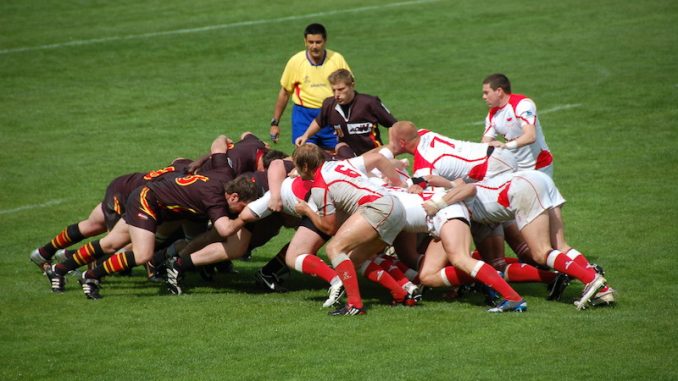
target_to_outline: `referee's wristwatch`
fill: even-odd
[[[275,118],[272,118],[271,121],[270,125],[273,126],[278,126],[279,124],[279,120]]]

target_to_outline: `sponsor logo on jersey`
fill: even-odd
[[[354,135],[359,134],[363,134],[371,132],[372,128],[372,124],[370,123],[349,123],[351,124],[347,124],[347,127],[348,133]]]

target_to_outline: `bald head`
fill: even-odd
[[[413,122],[409,121],[397,121],[389,130],[389,139],[390,143],[389,145],[394,154],[398,154],[407,152],[412,154],[419,138],[417,128]]]

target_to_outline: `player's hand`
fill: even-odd
[[[501,142],[496,140],[491,140],[493,141],[488,142],[489,145],[498,148],[505,148],[505,144]]]
[[[308,204],[304,201],[303,200],[299,200],[297,204],[295,206],[295,212],[302,216],[305,216],[307,208],[309,208]]]
[[[271,211],[276,212],[281,212],[282,210],[282,201],[280,197],[271,197],[268,204],[268,207]]]
[[[428,216],[434,216],[439,211],[438,207],[433,201],[429,200],[426,200],[422,205],[425,211]]]
[[[296,146],[300,146],[306,143],[307,139],[306,137],[302,135],[295,140],[295,144]]]
[[[423,192],[424,190],[420,185],[414,184],[409,187],[407,191],[409,192],[407,193],[419,194]]]
[[[270,137],[273,142],[277,144],[278,143],[280,134],[280,130],[279,126],[275,125],[271,125],[269,133],[270,133]]]

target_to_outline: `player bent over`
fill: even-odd
[[[498,223],[515,219],[517,224],[529,247],[534,261],[541,265],[545,265],[580,281],[585,285],[579,300],[575,302],[577,309],[585,309],[589,302],[594,305],[611,303],[615,301],[615,291],[606,284],[606,280],[602,274],[597,273],[582,254],[568,244],[565,239],[561,208],[565,201],[549,176],[539,171],[528,170],[519,172],[505,174],[474,184],[462,184],[446,193],[443,197],[434,198],[426,202],[424,206],[428,214],[432,215],[449,203],[464,201],[470,210],[474,221],[485,223]]]

